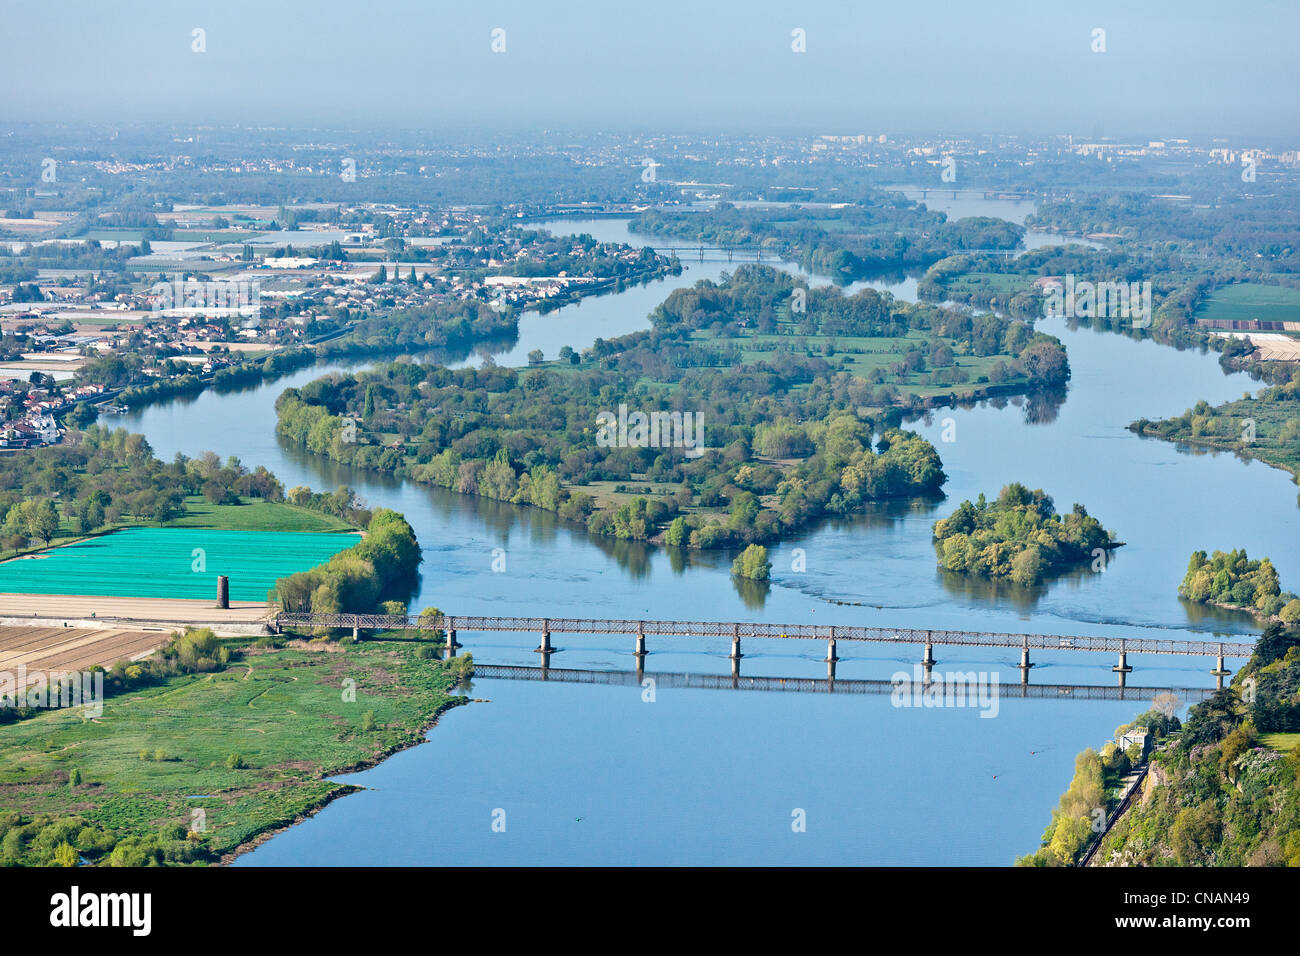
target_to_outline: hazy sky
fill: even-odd
[[[1129,0],[1125,2],[936,0],[812,2],[646,0],[642,2],[335,0],[3,0],[0,122],[56,117],[64,120],[273,123],[279,125],[397,125],[413,128],[465,127],[869,131],[1066,132],[1113,135],[1245,134],[1290,142],[1300,133],[1296,41],[1300,33],[1298,0]],[[206,53],[191,52],[193,28],[206,30]],[[505,29],[505,53],[492,53],[491,30]],[[792,30],[806,30],[806,53],[792,52]],[[1092,52],[1094,28],[1105,29],[1106,53]]]

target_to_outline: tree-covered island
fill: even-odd
[[[1062,345],[1020,321],[925,305],[902,304],[869,288],[849,297],[830,287],[807,288],[783,271],[747,265],[720,281],[674,291],[651,315],[652,328],[537,362],[524,371],[498,367],[459,370],[397,362],[360,374],[331,376],[285,392],[277,404],[280,434],[311,452],[469,494],[538,507],[586,524],[590,532],[693,548],[738,547],[775,540],[824,516],[852,514],[881,499],[938,494],[946,476],[932,444],[898,426],[906,414],[957,401],[1059,387],[1070,375]],[[701,426],[704,449],[690,436]]]
[[[995,578],[1007,578],[1021,585],[1035,585],[1052,575],[1094,562],[1121,543],[1078,503],[1066,515],[1057,514],[1052,498],[1039,489],[1031,491],[1019,482],[1005,486],[995,501],[989,503],[982,493],[976,502],[963,501],[952,515],[935,523],[934,540],[941,567],[949,571]]]

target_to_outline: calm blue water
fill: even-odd
[[[1241,616],[1205,615],[1179,601],[1175,592],[1191,550],[1238,547],[1273,557],[1286,587],[1300,582],[1296,489],[1286,473],[1226,456],[1193,455],[1125,431],[1130,420],[1178,413],[1201,398],[1219,402],[1256,387],[1246,376],[1223,376],[1214,357],[1086,330],[1071,331],[1060,320],[1043,326],[1066,341],[1075,378],[1059,407],[1019,401],[939,413],[915,426],[937,444],[949,478],[945,503],[888,505],[852,521],[828,522],[772,549],[774,582],[765,591],[741,590],[729,576],[730,554],[675,556],[663,550],[591,537],[547,514],[416,487],[311,459],[275,440],[273,401],[283,388],[323,374],[310,369],[274,385],[158,406],[126,418],[164,458],[210,448],[272,469],[288,484],[355,485],[370,502],[403,510],[417,530],[425,558],[419,603],[468,614],[612,616],[857,624],[1188,638],[1255,633]],[[372,789],[343,799],[240,859],[241,865],[432,863],[795,863],[1002,864],[1034,848],[1082,748],[1101,745],[1145,703],[1001,699],[996,719],[972,709],[900,709],[883,697],[663,689],[648,704],[638,688],[478,680],[470,696],[490,700],[452,710],[428,736],[428,742],[347,779]],[[958,501],[1013,480],[1047,489],[1062,510],[1080,500],[1126,543],[1103,573],[1086,572],[1026,593],[947,580],[936,568],[929,527]],[[646,327],[645,314],[675,284],[719,274],[727,262],[685,263],[693,268],[681,279],[523,319],[519,344],[501,362]],[[824,644],[748,641],[742,667],[751,674],[825,676]],[[552,667],[632,668],[632,638],[557,636]],[[727,673],[726,644],[651,639],[647,670]],[[840,643],[839,677],[885,679],[918,661],[920,648]],[[1131,684],[1212,687],[1208,659],[1131,657]],[[1109,657],[1039,655],[1031,680],[1042,683],[1113,684]],[[537,635],[460,635],[461,642],[482,662],[536,665]],[[1016,652],[938,648],[939,670],[998,672],[1003,685],[1018,683]],[[806,811],[807,832],[790,830],[795,808]],[[493,548],[505,549],[506,571],[492,572]],[[805,550],[806,571],[791,569],[795,547]],[[496,809],[505,810],[506,832],[491,829]],[[943,443],[944,418],[952,418],[956,441]]]

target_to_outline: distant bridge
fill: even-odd
[[[635,635],[635,653],[640,665],[646,656],[646,636],[731,639],[732,673],[739,674],[742,638],[826,640],[828,677],[834,677],[839,640],[923,645],[922,665],[928,670],[935,664],[934,645],[1017,648],[1020,652],[1021,681],[1028,682],[1031,649],[1117,653],[1119,662],[1112,668],[1123,687],[1132,668],[1127,661],[1127,653],[1209,657],[1216,659],[1215,675],[1220,687],[1226,675],[1225,658],[1249,659],[1255,645],[1237,642],[1028,634],[934,629],[742,622],[641,620],[582,618],[447,615],[441,616],[326,614],[281,612],[272,620],[276,630],[309,627],[350,628],[359,640],[365,630],[440,629],[448,632],[448,654],[455,654],[458,632],[537,632],[542,637],[536,650],[547,664],[554,649],[551,634]]]

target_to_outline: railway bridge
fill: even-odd
[[[1122,688],[1133,669],[1128,662],[1128,653],[1206,657],[1216,660],[1212,672],[1220,689],[1230,672],[1225,665],[1226,658],[1247,659],[1255,649],[1253,643],[1181,640],[1149,637],[1131,638],[858,626],[706,621],[640,620],[593,618],[446,615],[438,616],[330,614],[279,612],[272,621],[276,631],[308,627],[349,628],[358,640],[365,631],[440,629],[447,634],[447,654],[452,657],[460,646],[458,632],[532,632],[541,635],[537,650],[545,667],[556,650],[551,639],[553,634],[626,635],[635,639],[634,651],[638,670],[643,669],[648,637],[730,639],[733,677],[740,673],[742,639],[826,641],[828,678],[834,679],[839,641],[919,645],[922,649],[921,663],[927,675],[936,663],[935,646],[998,647],[1019,649],[1021,681],[1028,684],[1031,649],[1117,654],[1117,663],[1112,667]]]

